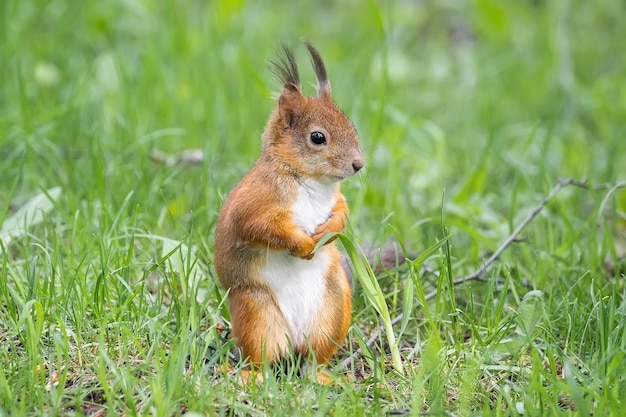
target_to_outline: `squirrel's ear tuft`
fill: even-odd
[[[309,52],[318,83],[318,96],[324,98],[331,98],[331,87],[329,82],[325,65],[318,51],[314,48],[312,44],[306,40],[303,40]]]
[[[294,124],[304,105],[304,96],[302,95],[298,69],[293,52],[284,44],[282,44],[282,56],[277,60],[270,60],[268,65],[270,70],[276,75],[283,85],[283,90],[279,98],[278,108],[281,118],[284,122],[286,127],[293,127]]]
[[[285,44],[281,44],[282,48],[283,56],[276,60],[270,60],[268,64],[269,69],[272,71],[281,82],[286,89],[291,87],[300,90],[300,81],[298,68],[293,53]]]

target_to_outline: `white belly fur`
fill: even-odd
[[[288,251],[280,251],[268,250],[266,264],[261,270],[261,275],[271,287],[281,310],[288,324],[290,331],[289,336],[293,347],[302,346],[305,342],[305,336],[310,332],[312,321],[321,307],[323,296],[326,290],[326,277],[332,256],[323,249],[316,253],[313,259],[307,260],[292,256]],[[313,234],[317,227],[328,219],[335,203],[334,196],[337,184],[322,184],[312,181],[308,181],[301,185],[293,211],[294,222],[308,234]]]
[[[294,205],[293,212],[293,219],[297,225],[310,235],[313,234],[317,227],[325,222],[329,217],[335,202],[335,194],[338,184],[324,184],[310,180],[304,182],[300,187],[297,199]]]

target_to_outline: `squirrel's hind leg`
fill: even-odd
[[[258,367],[262,362],[272,363],[289,352],[289,345],[287,335],[290,333],[285,319],[270,293],[262,288],[248,288],[230,292],[230,304],[232,332],[237,344],[241,348],[243,357],[250,361],[252,365]]]

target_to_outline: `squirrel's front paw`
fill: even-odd
[[[296,247],[290,250],[290,253],[294,256],[298,257],[302,259],[308,260],[312,259],[314,255],[313,251],[315,247],[315,241],[309,237],[309,238],[300,244]]]
[[[306,253],[299,251],[297,252],[292,250],[291,252],[290,250],[291,255],[299,258],[307,260],[311,260],[314,256],[314,254],[312,251],[307,253]]]
[[[316,244],[326,235],[330,233],[341,233],[345,225],[344,222],[340,221],[336,216],[331,216],[325,223],[319,225],[311,237]],[[335,240],[337,236],[334,236],[325,243],[327,244]]]
[[[329,233],[340,233],[338,232],[330,232],[325,231],[321,232],[316,232],[312,237],[315,242],[318,242],[325,236]],[[333,236],[324,243],[326,245],[334,241],[337,237],[336,235],[334,236]]]

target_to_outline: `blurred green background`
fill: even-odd
[[[626,177],[626,85],[624,5],[621,1],[501,1],[277,2],[264,6],[255,2],[143,1],[72,2],[58,1],[6,1],[2,3],[0,121],[0,201],[7,202],[13,188],[15,197],[59,184],[69,191],[72,206],[84,200],[116,205],[134,189],[133,202],[156,201],[170,208],[170,213],[188,229],[183,214],[191,212],[213,222],[224,195],[249,168],[260,151],[260,133],[274,104],[270,96],[281,88],[265,67],[281,41],[297,48],[304,84],[314,79],[299,40],[304,37],[316,44],[327,63],[336,101],[358,126],[367,158],[366,174],[345,184],[358,225],[371,224],[372,231],[391,212],[402,226],[437,212],[444,191],[456,203],[493,198],[495,211],[508,209],[512,189],[542,192],[560,176],[585,177],[598,183]],[[166,169],[147,161],[152,148],[172,153],[199,147],[205,152],[205,165],[190,170]],[[151,205],[140,210],[151,219],[159,208]]]

